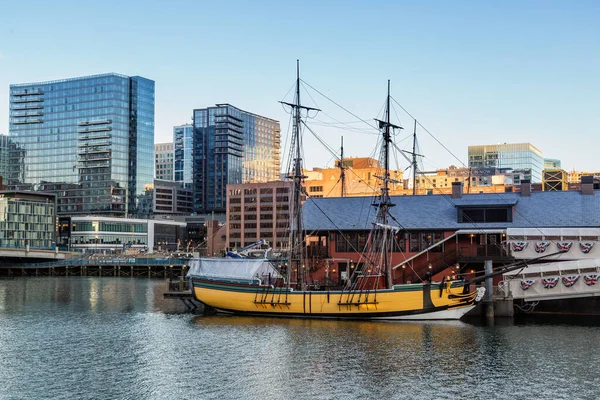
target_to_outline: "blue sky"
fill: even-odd
[[[283,134],[287,133],[289,117],[279,104],[295,81],[295,61],[300,58],[302,79],[364,120],[378,116],[383,104],[387,79],[392,81],[392,96],[453,153],[449,153],[424,132],[418,135],[426,170],[467,162],[467,145],[509,142],[531,142],[543,152],[544,157],[561,159],[566,170],[600,170],[597,157],[600,141],[600,1],[299,1],[125,1],[0,1],[0,132],[8,133],[8,84],[48,80],[110,72],[143,76],[156,81],[156,142],[171,141],[172,126],[190,121],[192,109],[227,102],[246,110],[280,120]],[[369,156],[375,146],[376,135],[344,131],[320,124],[330,116],[354,124],[356,117],[340,114],[331,103],[313,93],[302,97],[323,110],[313,128],[331,147],[337,147],[343,134],[346,156]],[[332,157],[307,133],[305,158],[307,167],[331,165]],[[410,132],[413,122],[397,107],[399,122]],[[409,148],[408,140],[400,145]]]

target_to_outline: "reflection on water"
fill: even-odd
[[[232,316],[199,316],[183,313],[183,306],[176,301],[162,299],[164,281],[126,278],[46,278],[0,280],[0,399],[46,398],[109,399],[117,398],[158,399],[198,398],[203,399],[330,399],[347,398],[374,399],[433,398],[438,399],[471,398],[550,399],[600,398],[600,390],[596,389],[598,362],[593,350],[600,328],[591,326],[521,324],[489,327],[456,322],[418,323],[367,322],[236,317]]]

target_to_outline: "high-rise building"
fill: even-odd
[[[561,169],[561,161],[558,159],[556,159],[544,158],[544,169]]]
[[[244,111],[228,104],[217,104],[217,106],[194,110],[193,117],[194,136],[193,143],[193,173],[194,211],[201,213],[209,212],[226,213],[226,188],[227,184],[257,183],[278,180],[280,167],[280,126],[278,121]]]
[[[173,181],[174,176],[173,173],[173,142],[169,143],[161,143],[155,144],[154,148],[155,154],[155,171],[156,179],[163,180],[168,180]]]
[[[3,183],[6,184],[8,176],[7,177],[8,172],[9,158],[9,140],[8,135],[0,134],[0,187]]]
[[[10,107],[9,136],[11,140],[9,182],[10,188],[41,190],[58,194],[58,215],[106,214],[118,216],[147,214],[152,204],[145,199],[147,186],[152,185],[153,176],[154,130],[154,81],[138,76],[131,77],[113,73],[34,83],[10,85]]]
[[[531,179],[531,182],[540,183],[542,180],[542,171],[544,168],[544,161],[541,151],[529,143],[503,143],[505,144],[468,146],[468,160],[470,168],[496,168],[500,169],[509,168],[514,170],[523,171],[530,170],[531,178],[526,174],[524,179]]]
[[[174,164],[174,180],[182,183],[184,187],[192,189],[193,180],[193,161],[192,157],[193,147],[193,125],[188,124],[173,127]]]

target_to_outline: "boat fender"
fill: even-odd
[[[483,298],[485,294],[486,289],[483,287],[478,287],[477,290],[477,294],[475,299],[475,303],[479,303]]]

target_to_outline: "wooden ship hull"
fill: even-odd
[[[472,309],[481,298],[483,294],[480,289],[465,293],[463,285],[458,282],[396,285],[391,289],[381,289],[369,291],[346,291],[342,290],[320,291],[297,291],[286,288],[210,280],[199,278],[191,278],[192,293],[195,299],[218,312],[245,315],[283,317],[390,320],[438,320],[459,319]]]

